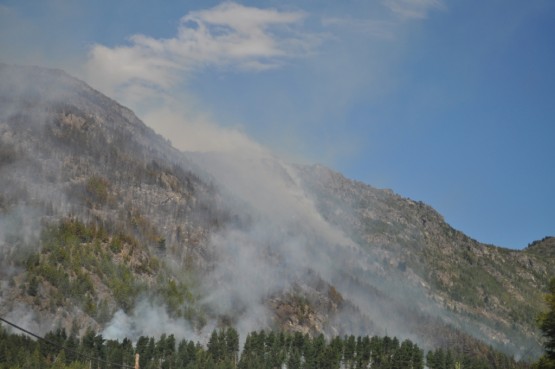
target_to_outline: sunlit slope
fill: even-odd
[[[0,176],[1,314],[28,320],[47,330],[55,325],[105,328],[106,334],[143,334],[148,320],[160,322],[159,328],[175,329],[189,337],[201,336],[216,326],[235,325],[242,333],[269,327],[311,334],[390,334],[411,339],[427,348],[455,345],[483,353],[489,343],[511,353],[531,353],[538,347],[534,319],[542,307],[541,293],[549,276],[555,273],[550,238],[519,252],[481,244],[450,227],[436,211],[424,204],[350,180],[324,167],[291,165],[263,149],[228,152],[182,153],[144,124],[131,111],[61,71],[0,65]]]

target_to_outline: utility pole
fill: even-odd
[[[136,353],[135,358],[135,369],[140,369],[139,366],[139,353]]]

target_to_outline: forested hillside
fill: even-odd
[[[61,328],[81,339],[90,330],[111,340],[144,336],[207,340],[216,327],[234,328],[243,337],[263,329],[314,340],[323,335],[330,346],[334,337],[394,336],[417,343],[423,350],[452,350],[451,359],[461,353],[471,358],[493,360],[495,349],[528,361],[541,355],[540,335],[534,319],[544,307],[542,293],[555,270],[552,237],[536,242],[522,252],[480,243],[449,226],[432,207],[350,179],[323,166],[290,164],[267,152],[181,152],[139,120],[133,112],[61,71],[40,68],[0,65],[0,316],[43,333]]]

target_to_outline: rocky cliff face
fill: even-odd
[[[144,124],[131,111],[60,71],[0,65],[0,241],[2,256],[0,313],[4,316],[73,327],[91,325],[112,332],[140,333],[146,318],[162,322],[159,327],[182,327],[183,334],[202,334],[203,327],[229,323],[245,331],[272,326],[307,333],[400,335],[429,347],[456,343],[480,351],[480,340],[515,354],[529,352],[538,346],[534,318],[542,307],[541,291],[555,271],[552,239],[548,238],[519,252],[482,244],[453,229],[430,206],[348,179],[322,166],[292,166],[267,153],[181,153]]]

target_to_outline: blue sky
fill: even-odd
[[[482,242],[518,249],[546,235],[555,235],[555,2],[550,0],[456,1],[443,0],[247,1],[117,1],[22,0],[0,2],[0,61],[62,68],[134,109],[145,121],[185,150],[224,150],[238,146],[261,145],[290,160],[325,164],[350,177],[381,188],[390,188],[401,195],[426,202],[438,210],[452,226]]]

